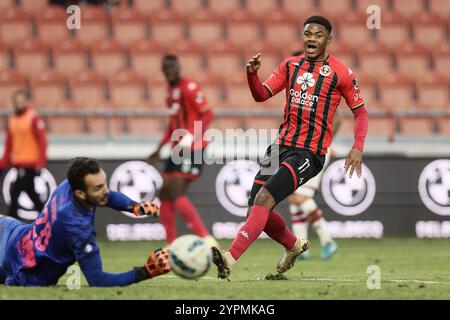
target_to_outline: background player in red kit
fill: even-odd
[[[203,151],[208,143],[202,139],[203,133],[213,118],[213,113],[209,107],[205,95],[197,83],[181,76],[181,68],[176,55],[166,55],[162,62],[162,69],[168,83],[167,104],[171,113],[168,127],[156,151],[148,157],[148,163],[153,164],[160,159],[160,149],[171,140],[172,134],[176,129],[184,129],[184,135],[176,141],[171,141],[172,147],[172,154],[167,160],[163,174],[163,185],[160,196],[161,200],[161,221],[165,228],[168,242],[172,242],[177,237],[175,211],[179,212],[189,228],[196,234],[205,238],[208,244],[212,246],[217,244],[204,225],[196,208],[186,195],[189,184],[199,178],[202,168]],[[178,147],[182,148],[182,163],[178,164],[174,160],[175,152],[180,152]],[[201,124],[202,132],[194,131],[194,123]]]
[[[219,278],[228,278],[236,261],[258,237],[264,230],[268,236],[284,246],[285,250],[277,266],[277,272],[282,273],[290,269],[295,263],[297,256],[309,248],[309,242],[304,239],[297,239],[286,225],[284,218],[274,210],[275,206],[307,181],[315,176],[322,170],[328,148],[332,140],[332,118],[342,96],[353,112],[355,121],[354,126],[355,142],[346,159],[345,172],[352,176],[354,169],[361,177],[362,154],[368,123],[367,112],[355,76],[350,69],[326,51],[328,45],[332,39],[332,27],[330,22],[322,16],[312,16],[304,22],[303,42],[305,53],[299,56],[290,57],[282,62],[266,82],[262,83],[256,73],[261,64],[259,53],[247,62],[247,78],[252,95],[256,101],[263,101],[285,90],[286,102],[283,122],[280,127],[278,138],[268,149],[261,163],[261,169],[255,177],[249,201],[248,218],[239,231],[230,248],[222,253],[218,248],[213,248],[213,261],[217,265]],[[275,162],[276,170],[268,174],[268,167],[272,167]]]

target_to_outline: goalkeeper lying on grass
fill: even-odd
[[[24,224],[10,217],[0,216],[0,284],[23,286],[43,286],[56,285],[60,277],[64,275],[68,267],[77,261],[90,286],[124,286],[161,275],[170,271],[170,265],[168,261],[168,251],[160,249],[151,252],[145,265],[123,273],[107,273],[102,270],[102,265],[99,249],[96,243],[96,235],[94,225],[95,210],[97,206],[106,206],[117,210],[133,212],[137,216],[144,215],[159,216],[159,207],[151,202],[136,203],[121,193],[108,190],[106,179],[106,174],[101,168],[97,160],[88,158],[74,158],[71,163],[67,175],[67,179],[62,182],[52,194],[46,205],[33,224]]]

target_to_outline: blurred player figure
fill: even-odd
[[[337,244],[332,238],[327,228],[325,219],[322,211],[317,205],[314,199],[314,195],[319,188],[324,171],[331,159],[331,150],[329,149],[326,155],[324,166],[322,170],[315,176],[295,191],[289,198],[289,209],[292,221],[292,230],[297,238],[308,239],[308,227],[310,223],[317,234],[322,247],[320,258],[324,260],[331,258],[336,253],[338,248]],[[337,134],[342,120],[339,114],[335,113],[332,125],[333,137]],[[310,256],[310,249],[298,256],[299,259],[308,259]]]
[[[162,70],[168,84],[167,103],[170,113],[169,125],[158,147],[147,159],[149,164],[154,165],[160,158],[161,148],[170,141],[172,149],[171,155],[166,161],[163,173],[163,186],[160,193],[161,203],[161,221],[166,231],[167,242],[171,243],[177,236],[175,211],[179,212],[190,230],[197,235],[204,238],[209,245],[217,247],[217,242],[208,232],[196,208],[186,195],[187,188],[191,182],[197,180],[201,174],[204,148],[208,145],[203,139],[203,132],[213,119],[213,113],[209,107],[205,95],[197,83],[181,76],[181,69],[178,59],[175,55],[166,55],[162,61]],[[177,132],[184,134],[176,141],[171,141],[172,134]],[[173,157],[180,156],[180,148],[182,155],[182,163],[177,164]],[[196,124],[201,126],[201,133],[194,129]]]
[[[96,243],[96,236],[94,222],[96,206],[106,206],[117,210],[133,212],[136,216],[147,215],[157,216],[159,212],[158,206],[153,203],[147,202],[137,203],[119,192],[110,191],[107,185],[106,174],[95,159],[87,158],[74,158],[71,163],[67,173],[67,178],[57,187],[34,223],[26,224],[10,217],[0,216],[0,284],[19,286],[47,286],[56,285],[60,277],[64,275],[68,267],[77,261],[90,286],[108,287],[113,286],[124,286],[161,275],[170,271],[170,267],[167,250],[158,250],[151,252],[145,265],[141,267],[136,267],[127,272],[121,273],[107,273],[103,271],[99,248]]]
[[[280,127],[278,137],[275,143],[268,147],[265,158],[261,161],[261,169],[255,177],[249,201],[249,207],[246,221],[239,231],[230,248],[222,253],[218,248],[213,248],[213,262],[217,265],[219,278],[228,278],[234,264],[263,231],[271,238],[283,246],[285,250],[277,266],[277,272],[282,273],[292,268],[298,256],[309,248],[309,241],[296,237],[286,225],[284,218],[274,210],[275,206],[322,170],[325,160],[325,156],[332,140],[331,124],[342,95],[353,112],[355,121],[354,125],[355,143],[347,156],[344,170],[351,177],[355,169],[360,178],[362,166],[362,152],[368,124],[367,112],[354,74],[349,68],[340,62],[332,55],[327,53],[327,46],[332,40],[332,27],[330,22],[322,16],[312,16],[304,22],[303,42],[305,53],[299,56],[290,57],[283,61],[266,82],[262,83],[257,74],[261,65],[260,54],[254,55],[247,64],[247,78],[252,95],[257,102],[264,101],[284,90],[286,91],[286,100],[284,120]],[[276,170],[271,170],[276,165]]]
[[[33,203],[36,210],[41,212],[44,204],[35,190],[34,178],[40,175],[42,169],[46,167],[46,161],[47,141],[44,122],[34,111],[31,107],[27,98],[25,91],[19,90],[13,93],[12,100],[14,107],[14,115],[9,119],[7,135],[3,157],[0,162],[0,170],[4,170],[11,164],[17,171],[17,178],[11,186],[10,191],[11,202],[8,213],[11,217],[18,218],[17,212],[19,208],[18,200],[22,191],[26,192]]]

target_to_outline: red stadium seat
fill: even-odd
[[[442,17],[440,18],[447,19],[448,19],[450,15],[450,2],[446,0],[428,0],[429,7],[432,12],[436,13]]]
[[[393,118],[388,116],[378,117],[372,116],[371,115],[370,120],[368,127],[368,134],[367,132],[368,137],[373,136],[381,136],[388,137],[388,138],[393,136],[395,132],[395,123]],[[350,119],[352,127],[353,129],[353,120],[351,117]],[[351,134],[353,135],[353,130],[352,128]]]
[[[196,13],[195,16],[189,19],[188,23],[190,38],[194,41],[201,46],[205,47],[210,45],[215,42],[223,39],[224,32],[224,28],[221,17],[210,11],[203,10]]]
[[[280,55],[280,51],[276,47],[272,46],[272,42],[252,42],[254,43],[249,43],[247,47],[245,47],[244,53],[245,61],[247,61],[254,55],[258,53],[262,53],[261,58],[261,66],[258,72],[261,79],[267,79],[275,70],[283,60],[285,58]],[[245,74],[245,69],[240,72],[244,72]]]
[[[87,46],[93,45],[108,35],[108,28],[109,20],[107,14],[103,8],[98,6],[85,5],[81,7],[81,17],[82,27],[78,30],[74,30],[75,35],[80,42]]]
[[[418,100],[418,103],[423,106],[430,109],[437,109],[450,110],[450,99],[449,94],[450,90],[449,82],[446,77],[440,74],[434,73],[429,73],[424,76],[418,78],[416,87]]]
[[[342,0],[338,1],[330,0],[320,0],[318,1],[319,5],[319,9],[322,14],[326,16],[331,15],[341,15],[346,13],[352,10],[352,7],[351,0]]]
[[[384,75],[389,72],[393,69],[393,58],[391,50],[383,44],[378,42],[367,42],[361,50],[359,55],[358,60],[360,68],[371,75],[379,79]]]
[[[12,7],[15,6],[15,0],[0,0],[0,10],[4,10]]]
[[[448,71],[449,69],[450,71],[450,43],[448,40],[447,42],[443,42],[434,52],[433,56],[434,68],[437,72],[444,74],[448,79],[450,79],[450,75]]]
[[[280,116],[278,120],[278,118],[270,117],[247,117],[245,120],[245,129],[265,130],[263,129],[268,130],[269,135],[271,130],[278,130],[279,127],[282,121],[282,113],[280,110]]]
[[[147,18],[143,15],[136,9],[130,8],[119,8],[113,12],[111,16],[112,24],[112,28],[114,36],[117,41],[123,45],[128,45],[146,36],[147,22]]]
[[[48,45],[52,45],[57,44],[68,37],[68,30],[66,26],[66,22],[67,16],[66,12],[60,7],[53,6],[51,7],[47,7],[45,11],[37,15],[35,15],[35,19],[39,37],[44,43]]]
[[[32,36],[32,29],[31,16],[25,11],[21,8],[17,7],[12,7],[0,12],[0,41],[4,42],[5,44],[10,45],[20,42],[27,38]]]
[[[111,76],[117,72],[125,66],[125,52],[123,48],[116,40],[110,39],[103,39],[95,45],[92,49],[92,58],[93,68],[102,76],[107,77]]]
[[[136,9],[138,10],[143,14],[148,15],[152,15],[162,10],[166,9],[166,0],[150,0],[152,1],[146,0],[133,0],[133,4]]]
[[[6,45],[1,42],[0,43],[0,70],[2,70],[10,68],[10,54],[9,49]]]
[[[376,80],[371,74],[363,73],[364,72],[356,74],[356,76],[363,99],[364,99],[365,105],[368,109],[376,109],[381,108],[378,99],[378,88]]]
[[[163,109],[167,108],[167,84],[164,82],[156,81],[158,82],[153,82],[149,83],[149,94],[150,102],[152,106],[158,109]]]
[[[450,136],[450,117],[441,117],[437,118],[437,125],[439,129],[439,133],[442,135]]]
[[[250,12],[255,16],[259,18],[263,18],[263,17],[271,15],[273,11],[277,10],[279,7],[278,1],[276,0],[247,0],[245,1],[246,5],[246,9]]]
[[[382,28],[378,30],[375,28],[375,33],[378,40],[390,48],[394,49],[400,46],[404,42],[409,40],[409,35],[410,27],[406,18],[398,13],[396,12],[388,11],[382,13]]]
[[[225,1],[221,0],[209,0],[208,3],[208,8],[213,12],[218,15],[222,17],[224,17],[228,16],[231,12],[240,8],[240,0],[229,0]]]
[[[138,74],[133,71],[127,70],[120,70],[109,82],[109,89],[112,103],[119,109],[133,109],[144,102],[145,92],[145,82],[143,78]]]
[[[389,11],[389,0],[357,0],[359,1],[355,1],[356,6],[356,10],[360,12],[367,13],[367,10],[369,6],[374,5],[378,6],[381,10],[381,13]]]
[[[55,135],[69,136],[86,134],[84,126],[84,119],[80,117],[74,116],[65,116],[59,115],[57,116],[46,116],[45,119],[47,129],[50,134]]]
[[[245,10],[240,9],[233,12],[226,18],[227,39],[235,45],[240,48],[244,47],[249,43],[261,40],[261,30],[260,25],[258,21],[252,14]]]
[[[156,134],[163,134],[167,126],[167,118],[142,116],[127,116],[125,120],[126,128],[126,133],[132,135],[138,135],[143,136],[141,135]]]
[[[130,49],[131,68],[139,74],[145,78],[149,80],[154,77],[158,74],[161,76],[161,62],[164,52],[160,45],[153,40],[147,39],[141,39],[133,44]]]
[[[66,77],[72,77],[78,74],[85,69],[86,65],[87,57],[87,52],[83,45],[79,41],[75,39],[67,39],[54,46],[52,51],[53,53],[53,59],[56,70]]]
[[[409,117],[405,118],[399,118],[400,128],[400,133],[403,135],[432,135],[433,133],[433,122],[431,118],[425,117]]]
[[[298,19],[299,19],[298,23],[302,28],[304,18],[314,14],[318,9],[316,6],[316,1],[314,0],[304,0],[300,1],[296,0],[283,0],[283,6],[286,11],[290,14],[293,15]]]
[[[429,51],[423,46],[417,43],[408,42],[401,45],[396,52],[396,56],[397,66],[399,70],[403,73],[407,74],[414,77],[420,77],[430,69],[430,63],[431,55]]]
[[[407,17],[410,18],[417,15],[425,10],[425,1],[423,0],[395,0],[393,1],[392,2],[392,6],[394,10],[400,12]]]
[[[193,80],[197,81],[202,90],[205,94],[207,100],[210,107],[214,109],[221,108],[224,106],[224,95],[223,84],[219,77],[211,73],[207,72],[197,73]]]
[[[41,73],[35,78],[30,79],[30,86],[32,94],[32,100],[37,108],[55,108],[60,106],[65,99],[66,85],[64,77],[57,72],[53,70],[49,70]]]
[[[178,14],[183,17],[190,17],[196,14],[196,12],[200,11],[200,10],[204,9],[203,2],[205,1],[201,0],[188,0],[190,1],[182,0],[171,0],[171,8]]]
[[[353,70],[356,66],[355,59],[355,52],[351,46],[345,42],[341,41],[334,40],[331,42],[330,49],[330,53],[334,55],[337,59],[346,65]]]
[[[238,73],[244,72],[244,66],[241,55],[239,51],[235,46],[230,43],[226,41],[222,41],[215,43],[209,48],[207,53],[208,55],[207,59],[208,63],[208,70],[212,72],[221,78],[226,79],[234,76]]]
[[[13,47],[13,51],[15,63],[18,70],[25,75],[30,76],[36,76],[40,73],[48,68],[48,49],[46,45],[41,41],[37,39],[31,38],[27,39]]]
[[[230,108],[237,109],[248,109],[256,107],[256,103],[253,98],[247,84],[246,77],[241,74],[234,76],[236,77],[225,84],[226,91],[227,103]]]
[[[367,14],[362,13],[355,11],[350,11],[348,12],[342,13],[342,19],[339,19],[338,27],[339,31],[339,38],[347,42],[352,48],[357,50],[361,49],[361,44],[366,44],[373,41],[373,31],[368,29],[366,25],[367,18]]]
[[[98,107],[105,103],[105,84],[103,78],[97,73],[93,71],[82,71],[77,77],[69,79],[71,96],[72,100],[78,108],[83,109],[90,109]]]
[[[437,13],[429,12],[423,12],[416,16],[413,20],[413,25],[414,39],[418,42],[425,46],[429,47],[433,47],[438,45],[442,42],[446,40],[446,27],[445,22]]]
[[[287,44],[291,43],[295,43],[300,44],[300,39],[301,29],[298,22],[295,17],[284,11],[280,10],[275,10],[263,20],[265,40],[269,42],[274,46],[280,49],[285,48]]]
[[[178,56],[181,67],[182,73],[187,77],[191,77],[195,74],[203,71],[205,63],[203,53],[201,49],[195,42],[188,40],[182,40],[178,41],[171,46],[173,52]]]
[[[4,70],[0,72],[0,108],[12,108],[12,95],[16,90],[21,89],[23,90],[25,86],[25,77],[19,72],[15,70]]]
[[[413,94],[414,90],[413,84],[410,78],[400,73],[391,72],[379,81],[378,86],[379,84],[381,103],[384,105],[388,106],[392,109],[408,109],[414,106]]]
[[[185,37],[186,30],[185,29],[185,24],[183,20],[179,15],[172,11],[165,10],[156,13],[150,20],[151,30],[151,37],[159,43],[164,46],[168,46],[174,43],[175,41],[180,40]]]
[[[213,121],[210,127],[221,131],[225,133],[227,129],[245,129],[245,119],[242,117],[230,116],[226,116],[228,117],[223,117],[217,118]]]
[[[47,6],[49,2],[48,0],[33,0],[31,1],[21,1],[21,7],[26,11],[32,14],[36,14],[39,13],[39,14],[48,8],[48,6]]]

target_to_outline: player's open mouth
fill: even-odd
[[[313,44],[308,44],[307,47],[307,52],[309,53],[313,53],[317,50],[317,46]]]

